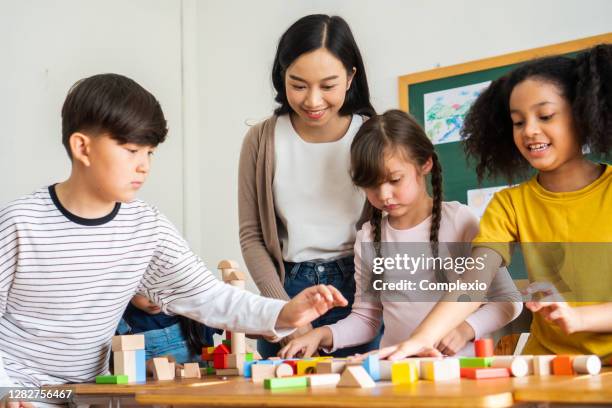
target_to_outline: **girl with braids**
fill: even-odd
[[[478,177],[502,176],[510,181],[533,170],[537,173],[527,181],[496,193],[480,222],[480,230],[474,241],[472,257],[485,256],[487,260],[484,270],[478,273],[470,269],[463,275],[471,281],[493,275],[500,265],[508,265],[511,260],[511,243],[521,243],[531,282],[525,293],[546,296],[525,303],[534,314],[529,341],[523,350],[527,354],[595,354],[606,360],[612,355],[612,310],[609,270],[611,251],[595,243],[612,243],[612,166],[594,162],[584,155],[585,147],[603,159],[609,157],[612,135],[612,44],[596,46],[572,58],[561,56],[546,57],[526,63],[494,82],[478,97],[467,116],[463,130],[466,153],[476,160]],[[444,327],[460,322],[478,307],[479,302],[440,302],[406,342],[380,350],[381,356],[395,359],[429,351],[445,333]],[[538,260],[532,255],[535,247],[552,242],[564,250],[553,255],[563,255],[566,261],[542,270],[533,268]],[[541,281],[542,273],[560,277],[564,287],[557,287],[555,280]]]
[[[382,256],[381,242],[390,245],[405,243],[429,243],[432,257],[438,256],[438,243],[457,242],[471,242],[478,230],[478,220],[467,207],[457,202],[443,202],[442,197],[442,170],[433,146],[423,130],[411,116],[399,110],[391,110],[382,115],[373,117],[362,125],[351,146],[351,173],[354,184],[363,189],[367,197],[362,226],[358,233],[354,249],[357,288],[351,314],[337,323],[321,327],[291,342],[279,354],[285,358],[298,354],[309,356],[321,347],[328,353],[340,347],[352,346],[370,341],[384,322],[385,329],[381,342],[382,346],[387,346],[406,340],[435,305],[434,295],[425,297],[421,294],[401,293],[405,298],[398,301],[383,293],[380,297],[366,295],[374,275],[370,257],[363,253],[367,246],[373,246],[377,257]],[[493,281],[488,294],[492,298],[515,298],[519,302],[496,302],[486,303],[465,320],[447,328],[446,333],[434,346],[445,355],[473,355],[472,340],[497,330],[516,318],[522,309],[520,296],[504,268]],[[410,277],[414,281],[447,281],[447,276],[441,271],[422,269]],[[427,192],[427,174],[431,174],[432,198]]]

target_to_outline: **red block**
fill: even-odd
[[[507,368],[484,368],[470,367],[460,368],[460,374],[462,378],[479,379],[502,378],[511,376]]]
[[[229,356],[225,354],[215,354],[213,358],[213,364],[215,369],[224,369],[228,368],[228,358]]]
[[[226,340],[231,340],[232,336],[232,333],[231,332],[226,330],[225,332],[226,336]]]
[[[568,355],[559,355],[552,360],[552,371],[554,375],[574,375],[575,373],[573,369],[573,357]]]
[[[474,341],[475,355],[477,357],[492,357],[494,354],[494,346],[493,339],[489,338],[482,339],[478,339]]]

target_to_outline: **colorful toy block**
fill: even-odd
[[[256,361],[245,361],[243,365],[243,376],[246,378],[251,378],[252,374],[252,366],[258,362]]]
[[[136,370],[136,381],[134,382],[141,383],[146,382],[146,352],[143,348],[139,350],[136,350],[135,360]]]
[[[341,375],[337,373],[332,373],[330,374],[319,374],[309,375],[306,377],[308,382],[308,386],[311,387],[332,386],[336,386],[339,382],[341,378]]]
[[[228,361],[229,349],[223,343],[214,349],[213,356],[213,360],[215,369],[223,369],[228,368]]]
[[[391,369],[391,380],[394,385],[398,385],[409,384],[416,382],[419,378],[417,367],[417,363],[412,361],[400,361],[392,364]]]
[[[239,268],[239,264],[236,261],[227,259],[229,260],[221,260],[218,264],[217,269],[222,269],[220,270],[227,269],[235,269]]]
[[[523,377],[533,372],[533,366],[531,356],[496,356],[491,363],[491,367],[496,368],[508,368],[513,377]]]
[[[493,360],[493,358],[489,357],[460,357],[459,360],[461,368],[483,368],[490,367]]]
[[[291,366],[294,375],[297,374],[297,360],[284,360],[283,363],[288,365]],[[317,367],[317,373],[318,371],[318,365]]]
[[[588,374],[592,375],[599,374],[602,365],[600,359],[595,355],[584,355],[580,356],[577,356],[573,358],[572,366],[575,372],[579,374]]]
[[[182,377],[185,378],[201,378],[201,373],[199,365],[196,361],[195,363],[185,363],[183,368],[184,372]]]
[[[341,376],[341,378],[337,385],[339,387],[366,388],[375,387],[375,383],[364,368],[360,365],[358,366],[348,366],[344,371]]]
[[[217,369],[215,370],[215,374],[219,376],[236,376],[241,375],[239,369],[235,368],[226,368],[224,369]]]
[[[552,371],[554,375],[574,375],[573,362],[572,364],[573,356],[567,355],[559,355],[552,360]]]
[[[460,363],[458,359],[454,358],[446,358],[432,361],[421,361],[421,369],[420,373],[422,378],[431,381],[446,381],[460,378]]]
[[[548,376],[552,374],[552,361],[557,355],[537,355],[533,357],[533,367],[534,375],[541,376]]]
[[[254,383],[259,383],[263,382],[267,378],[275,378],[276,366],[273,364],[268,364],[264,363],[264,364],[259,363],[251,365],[251,378]]]
[[[460,374],[462,378],[477,379],[481,379],[500,378],[509,377],[511,372],[506,368],[486,368],[470,367],[460,368]]]
[[[127,384],[128,382],[128,376],[126,375],[107,375],[103,376],[96,376],[95,380],[97,385],[98,384]]]
[[[123,375],[128,376],[130,382],[136,382],[137,378],[136,349],[131,351],[116,351],[113,353],[114,369],[114,375]]]
[[[307,377],[301,376],[303,377],[296,377],[274,378],[268,378],[264,380],[264,388],[269,390],[291,388],[305,388],[308,386],[308,382]]]
[[[318,362],[316,360],[310,359],[312,360],[301,360],[297,361],[297,375],[317,374],[317,366]]]
[[[365,369],[368,373],[371,378],[375,381],[380,381],[381,376],[380,375],[380,362],[378,354],[370,354],[365,357],[362,364]]]
[[[169,362],[167,358],[163,357],[153,358],[153,369],[154,379],[161,381],[172,380],[175,378],[175,371],[174,364]]]
[[[392,366],[396,363],[398,363],[396,361],[386,360],[379,360],[380,372],[380,380],[387,381],[393,380],[392,379]],[[414,365],[418,366],[418,363]]]
[[[323,361],[318,361],[316,366],[317,374],[321,374],[342,373],[346,366],[346,362],[342,361],[331,360],[327,360]]]
[[[290,377],[294,375],[293,367],[291,365],[284,363],[277,365],[276,368],[275,373],[277,378]]]
[[[124,335],[122,336],[113,336],[112,341],[111,348],[113,352],[122,351],[132,351],[142,349],[146,348],[145,347],[144,335]]]
[[[492,357],[494,354],[494,344],[493,339],[489,338],[485,338],[481,339],[474,340],[475,357]]]

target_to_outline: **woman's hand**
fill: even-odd
[[[279,351],[278,356],[284,359],[292,358],[297,355],[303,358],[310,357],[317,351],[320,345],[331,345],[332,341],[332,335],[330,329],[326,327],[321,327],[311,331],[305,335],[292,340],[284,347]]]

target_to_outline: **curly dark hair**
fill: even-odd
[[[612,44],[602,44],[580,53],[574,58],[563,56],[553,56],[534,60],[522,65],[491,84],[476,100],[467,115],[461,133],[467,158],[476,162],[476,170],[479,182],[486,178],[504,177],[510,184],[515,179],[526,175],[530,169],[528,162],[520,153],[513,140],[513,129],[509,106],[510,96],[515,86],[530,78],[549,82],[558,87],[562,94],[570,103],[580,143],[589,145],[591,152],[604,158],[609,156],[612,134]]]

